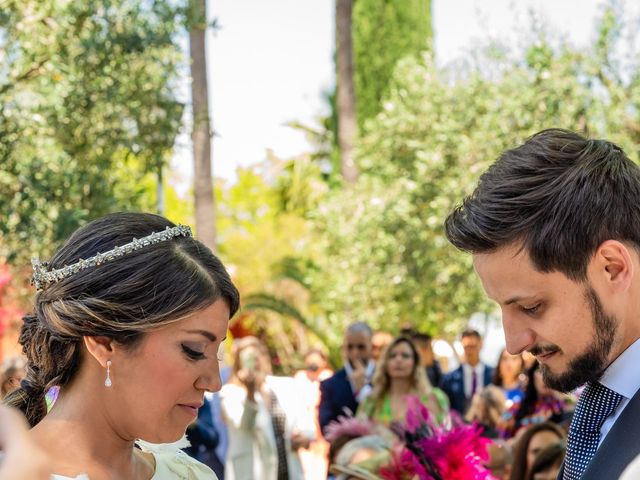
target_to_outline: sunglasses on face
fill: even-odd
[[[367,347],[365,344],[347,344],[347,350],[351,351],[352,350],[366,351]]]

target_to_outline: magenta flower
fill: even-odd
[[[339,437],[344,436],[355,438],[372,434],[375,430],[375,426],[372,422],[350,416],[341,416],[337,419],[330,422],[325,428],[324,433],[325,438],[328,442],[332,442]]]
[[[412,480],[416,479],[423,480],[435,480],[426,470],[417,457],[407,448],[402,447],[392,451],[392,459],[390,464],[384,467],[379,471],[379,475],[385,480]]]
[[[437,426],[433,421],[428,411],[418,398],[413,396],[407,399],[408,405],[405,425],[401,429],[400,434],[404,441],[403,450],[394,453],[391,464],[379,471],[380,475],[386,480],[477,480],[490,480],[490,473],[483,465],[488,459],[487,445],[490,441],[481,437],[482,429],[477,424],[469,425],[452,421],[453,427],[449,429]]]

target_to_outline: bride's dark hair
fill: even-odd
[[[84,336],[105,336],[131,349],[135,348],[145,333],[178,321],[222,298],[230,309],[232,317],[239,307],[239,294],[220,260],[203,244],[191,237],[178,236],[169,240],[149,245],[123,256],[83,270],[48,285],[35,295],[34,312],[25,316],[19,339],[27,359],[26,376],[19,388],[8,395],[3,402],[22,410],[31,425],[36,425],[46,414],[45,392],[53,386],[65,387],[73,378],[79,367]],[[57,269],[125,244],[175,225],[161,216],[142,213],[115,213],[98,219],[77,230],[57,252],[48,264],[50,270]]]

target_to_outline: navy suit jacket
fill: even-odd
[[[353,392],[345,370],[344,368],[335,373],[333,376],[321,382],[320,387],[321,397],[319,407],[319,423],[322,431],[324,434],[324,429],[332,420],[336,420],[339,415],[345,415],[345,407],[355,414],[358,404]]]
[[[617,479],[628,465],[640,454],[640,389],[629,402],[615,422],[595,454],[580,480]],[[564,464],[557,478],[562,479],[564,471]]]
[[[450,402],[451,408],[455,410],[462,415],[465,413],[471,400],[465,397],[464,386],[464,376],[462,366],[461,366],[451,372],[450,372],[443,377],[440,387],[447,395]],[[479,388],[492,383],[493,369],[485,364],[484,367],[484,377]]]

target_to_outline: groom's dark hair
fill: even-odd
[[[543,272],[560,271],[576,281],[585,279],[588,262],[600,244],[609,239],[627,242],[640,251],[640,168],[625,155],[621,148],[608,141],[587,139],[577,133],[560,129],[548,129],[533,135],[523,145],[507,151],[482,175],[474,192],[447,217],[445,224],[447,238],[459,249],[473,253],[488,253],[508,245],[521,246],[527,252],[536,268]]]

